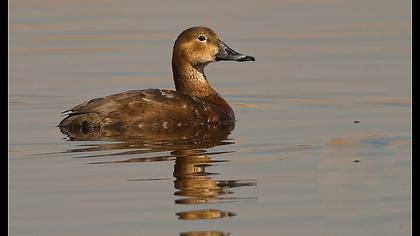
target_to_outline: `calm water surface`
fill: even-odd
[[[411,235],[411,78],[410,1],[367,0],[343,1],[335,0],[191,2],[165,1],[89,1],[11,0],[10,4],[9,171],[9,235],[309,235]],[[219,62],[208,66],[206,72],[210,82],[234,108],[237,119],[235,127],[211,127],[201,130],[184,130],[145,137],[135,134],[122,134],[109,138],[84,136],[76,133],[72,139],[61,133],[56,126],[62,118],[59,113],[86,100],[132,89],[153,88],[174,88],[170,63],[173,41],[182,30],[193,25],[206,25],[214,28],[225,42],[238,51],[256,57],[256,63]]]

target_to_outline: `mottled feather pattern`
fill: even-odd
[[[133,90],[100,98],[93,99],[77,106],[70,110],[68,117],[61,122],[59,126],[80,126],[83,128],[94,128],[110,126],[117,127],[136,127],[141,128],[147,126],[152,126],[156,128],[168,129],[172,127],[176,127],[194,124],[218,122],[222,118],[220,114],[220,109],[213,105],[205,103],[200,99],[176,91],[155,89],[148,89],[144,90]]]

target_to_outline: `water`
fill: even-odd
[[[9,153],[9,235],[332,235],[411,235],[411,44],[410,1],[342,1],[338,0],[286,1],[168,2],[142,1],[29,1],[11,0],[10,4]],[[207,66],[206,72],[211,84],[233,107],[238,120],[233,131],[190,133],[186,140],[150,138],[145,140],[134,138],[100,141],[69,140],[56,126],[62,118],[59,113],[86,100],[132,89],[153,88],[173,88],[170,60],[173,41],[182,30],[193,25],[209,25],[235,50],[256,57],[256,62],[244,63],[220,62]]]

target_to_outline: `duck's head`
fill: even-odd
[[[185,30],[178,36],[175,42],[173,50],[173,60],[181,60],[195,67],[203,67],[208,64],[215,61],[255,61],[255,57],[244,55],[235,51],[225,44],[211,28],[200,26],[192,27]]]

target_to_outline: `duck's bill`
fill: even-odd
[[[224,42],[220,41],[219,46],[219,50],[216,56],[216,61],[240,61],[238,62],[247,61],[255,61],[255,59],[254,57],[241,54],[235,51],[225,44]]]

